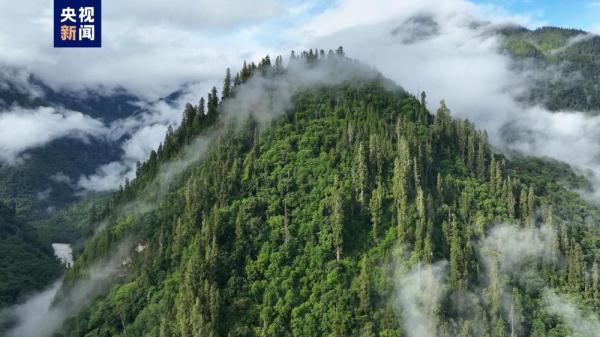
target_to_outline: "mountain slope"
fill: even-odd
[[[529,102],[541,104],[552,110],[568,110],[589,111],[597,114],[600,110],[600,88],[598,84],[600,77],[600,36],[579,30],[550,27],[545,27],[534,30],[513,27],[501,30],[501,34],[505,37],[506,50],[518,61],[528,61],[523,65],[524,70],[541,69],[537,73],[546,75],[541,78],[532,78],[534,89],[527,93],[525,99]]]
[[[0,309],[19,300],[26,292],[44,287],[50,282],[60,276],[61,268],[59,262],[55,259],[49,246],[41,243],[34,233],[33,229],[15,220],[15,211],[13,207],[0,202],[0,254],[2,258],[0,262]]]
[[[87,134],[74,129],[70,132],[27,149],[18,154],[18,160],[10,160],[12,144],[22,144],[21,139],[12,139],[4,134],[0,146],[0,205],[9,204],[14,206],[2,208],[11,210],[2,221],[2,227],[9,223],[19,224],[11,227],[10,235],[0,237],[3,260],[0,269],[1,306],[13,304],[26,294],[39,289],[60,276],[60,266],[52,255],[51,242],[69,242],[74,243],[90,230],[85,224],[74,224],[70,221],[61,221],[59,210],[80,199],[81,190],[77,185],[77,179],[81,176],[94,174],[99,166],[120,159],[123,151],[120,142]],[[116,120],[133,116],[140,113],[140,99],[122,90],[107,93],[58,91],[51,88],[30,74],[17,70],[0,67],[0,134],[7,132],[10,136],[12,128],[25,128],[16,132],[19,137],[44,139],[45,135],[52,138],[54,128],[60,128],[60,125],[44,125],[49,121],[39,114],[41,110],[50,112],[64,124],[73,111],[81,112],[77,120],[98,119],[97,124],[110,123]],[[27,134],[29,123],[41,125],[40,135]],[[88,200],[96,197],[91,195]]]
[[[337,54],[305,53],[284,69],[279,58],[273,66],[267,57],[257,66],[245,66],[237,79],[226,78],[222,103],[213,90],[206,108],[187,106],[181,128],[168,134],[161,148],[138,170],[138,178],[115,195],[101,231],[89,243],[68,274],[61,296],[69,304],[69,291],[94,280],[94,271],[103,259],[116,260],[115,286],[66,322],[58,336],[80,335],[97,336],[490,336],[568,336],[574,329],[560,311],[547,303],[561,299],[583,313],[600,309],[597,259],[600,251],[598,227],[587,224],[600,219],[600,214],[559,182],[537,175],[535,167],[557,175],[564,168],[557,164],[524,160],[512,162],[492,153],[485,135],[468,122],[453,120],[443,102],[434,117],[426,110],[424,94],[420,101],[378,75],[368,75],[354,62],[343,57],[341,48]],[[352,75],[339,81],[310,81],[311,69],[321,66]],[[282,83],[309,82],[299,90],[277,90]],[[290,104],[281,104],[281,93],[291,91]],[[238,115],[243,108],[252,111],[251,116]],[[523,248],[522,243],[531,244],[538,249]],[[278,117],[265,123],[265,115]]]

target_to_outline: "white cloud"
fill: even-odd
[[[79,177],[78,186],[87,191],[107,191],[116,189],[127,178],[131,180],[135,177],[136,163],[145,161],[149,156],[152,150],[156,150],[165,137],[166,132],[169,125],[176,127],[180,122],[184,105],[189,102],[195,102],[199,100],[199,93],[208,92],[208,86],[205,82],[188,86],[185,93],[176,102],[168,103],[162,100],[152,103],[142,103],[143,114],[130,117],[113,122],[110,127],[109,138],[116,142],[123,137],[126,139],[121,146],[123,154],[119,160],[102,165],[92,175]]]
[[[27,109],[16,107],[4,112],[0,112],[0,160],[12,163],[19,159],[19,155],[24,151],[42,145],[58,138],[67,136],[72,137],[102,136],[108,131],[101,122],[78,112],[70,111],[61,111],[48,107],[43,107],[35,109]]]
[[[153,99],[169,93],[185,82],[221,78],[226,67],[241,64],[244,58],[256,58],[266,50],[257,38],[258,31],[255,27],[283,12],[285,8],[275,0],[244,1],[230,0],[217,2],[204,0],[198,1],[177,0],[168,2],[153,0],[148,1],[140,0],[127,1],[103,0],[103,47],[98,49],[53,49],[52,1],[30,0],[18,2],[0,2],[2,17],[0,24],[0,65],[19,67],[32,72],[54,87],[77,89],[102,85],[109,87],[123,86],[137,94]]]
[[[404,329],[408,337],[433,337],[438,336],[437,323],[438,312],[441,306],[440,302],[447,289],[446,281],[447,267],[447,262],[441,262],[434,265],[424,265],[418,264],[407,270],[401,271],[399,276],[396,280],[396,289],[397,293],[395,298],[402,317]]]
[[[537,16],[515,15],[495,6],[479,5],[463,0],[410,0],[404,1],[374,0],[367,3],[359,0],[342,0],[331,4],[312,18],[304,17],[319,7],[317,1],[286,8],[274,0],[262,0],[256,3],[229,0],[223,3],[178,1],[168,4],[157,0],[120,2],[113,0],[104,1],[103,49],[55,49],[51,47],[52,30],[51,3],[41,0],[0,4],[0,12],[7,14],[0,23],[0,64],[19,66],[40,76],[54,86],[74,89],[102,85],[108,88],[121,85],[152,101],[185,83],[202,81],[203,90],[196,91],[192,103],[212,84],[219,86],[224,68],[238,66],[244,58],[254,60],[283,46],[334,48],[343,44],[348,55],[374,66],[411,92],[427,91],[431,110],[444,97],[456,116],[473,120],[478,127],[487,129],[495,146],[502,150],[517,150],[528,154],[553,157],[600,176],[600,144],[593,132],[600,119],[578,112],[552,113],[540,107],[524,107],[514,99],[530,85],[532,73],[517,73],[509,57],[499,52],[500,41],[487,24],[474,27],[474,23],[490,22],[497,25],[514,22],[528,26],[536,25]],[[110,126],[110,138],[126,137],[123,160],[99,168],[98,175],[80,179],[80,185],[109,187],[116,176],[131,177],[135,161],[143,159],[162,139],[161,130],[178,123],[184,101],[172,106],[163,103],[147,105],[145,116],[122,120]],[[440,27],[425,39],[403,43],[411,28],[402,24],[410,17],[423,14],[432,16]],[[286,16],[294,16],[289,26],[277,21]],[[36,146],[53,138],[42,138],[29,146]],[[24,146],[3,157],[15,157]],[[9,27],[22,27],[17,33]],[[59,130],[50,134],[65,134]]]
[[[556,315],[561,318],[577,336],[586,337],[597,337],[600,330],[600,322],[597,315],[585,313],[566,297],[558,294],[551,289],[545,289],[543,296],[543,303],[547,312]]]
[[[310,44],[321,46],[343,45],[348,55],[374,66],[410,92],[417,93],[423,89],[428,93],[429,109],[435,110],[439,101],[444,98],[455,116],[471,120],[479,127],[487,130],[493,145],[506,152],[517,151],[530,155],[551,157],[570,164],[583,172],[590,173],[593,181],[600,187],[600,139],[597,135],[600,117],[592,117],[586,113],[575,111],[551,112],[539,106],[525,106],[516,99],[530,88],[532,82],[540,76],[552,76],[553,69],[534,69],[530,66],[524,68],[529,71],[518,71],[511,57],[501,52],[501,38],[493,32],[495,28],[519,19],[512,16],[461,0],[447,0],[439,1],[427,0],[392,3],[385,0],[370,1],[369,7],[379,8],[378,12],[366,10],[365,15],[361,18],[360,4],[355,0],[340,1],[339,6],[317,17],[302,29],[318,38]],[[412,43],[405,43],[406,34],[413,34],[404,23],[416,15],[427,15],[438,24],[437,33]],[[349,27],[341,30],[337,27]]]
[[[28,97],[33,98],[38,98],[43,96],[43,90],[37,85],[31,83],[30,78],[30,73],[22,69],[8,69],[0,67],[0,91],[9,90],[13,90],[19,93],[28,95]]]
[[[111,255],[103,259],[96,260],[94,264],[87,269],[82,271],[82,277],[68,286],[64,288],[62,279],[56,281],[48,288],[40,292],[33,294],[23,302],[0,310],[0,325],[11,328],[7,331],[3,331],[3,336],[14,337],[48,337],[58,330],[66,319],[89,304],[91,300],[106,291],[106,286],[112,284],[114,277],[118,272],[122,272],[126,263],[134,258],[132,243],[125,240],[115,249],[111,251]]]
[[[303,40],[326,36],[352,28],[364,28],[372,25],[395,20],[400,20],[419,13],[435,13],[443,15],[448,19],[452,20],[459,16],[477,18],[493,18],[499,22],[511,22],[527,26],[534,26],[538,24],[533,17],[521,14],[512,14],[497,6],[487,5],[477,5],[471,2],[462,0],[424,0],[420,1],[412,0],[405,1],[383,0],[374,0],[367,3],[361,0],[341,0],[335,6],[312,18],[300,29],[301,35],[296,37]]]
[[[523,262],[526,262],[531,259],[547,262],[555,261],[557,252],[554,246],[556,235],[554,229],[549,226],[543,226],[540,228],[521,228],[516,226],[506,225],[500,225],[493,228],[481,244],[479,250],[482,255],[487,258],[492,258],[499,262],[502,273],[507,273],[517,271]]]

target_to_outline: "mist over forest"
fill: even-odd
[[[596,337],[600,328],[600,50],[599,21],[588,15],[600,9],[594,0],[566,6],[548,2],[542,11],[527,11],[538,3],[498,4],[494,1],[434,0],[397,2],[346,0],[335,3],[261,0],[251,4],[232,1],[221,4],[148,1],[117,6],[111,1],[103,1],[103,46],[96,49],[52,48],[34,38],[52,27],[52,5],[36,1],[14,5],[15,14],[46,9],[17,35],[32,41],[20,42],[4,31],[12,18],[0,26],[0,75],[0,337],[125,336],[247,336],[524,337],[561,336]],[[565,26],[571,10],[590,12],[579,16],[580,27]],[[118,35],[115,26],[126,27],[127,34]],[[123,10],[136,10],[136,16],[123,16]],[[69,62],[70,77],[59,65]]]

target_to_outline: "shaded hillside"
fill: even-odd
[[[0,198],[16,202],[17,217],[24,222],[32,223],[43,231],[48,232],[43,222],[60,210],[78,200],[85,192],[78,184],[80,177],[93,175],[102,165],[122,160],[123,152],[122,146],[141,125],[130,123],[130,129],[119,129],[113,134],[90,134],[76,128],[39,145],[32,146],[17,154],[16,160],[10,152],[7,160],[5,151],[10,151],[10,140],[6,140],[8,148],[2,148],[0,155]],[[0,68],[0,114],[14,114],[13,119],[21,115],[27,117],[38,114],[40,109],[48,109],[54,118],[64,121],[76,113],[84,114],[76,118],[93,121],[98,128],[105,127],[107,132],[113,122],[141,120],[143,113],[149,113],[142,107],[152,104],[122,89],[106,90],[102,88],[95,90],[74,91],[53,89],[33,75],[14,69]],[[173,105],[186,91],[182,89],[158,101]],[[62,237],[62,241],[70,241],[72,237]],[[42,235],[45,240],[49,235]]]
[[[452,119],[443,102],[434,116],[426,109],[426,95],[418,99],[345,57],[341,49],[336,53],[303,53],[284,68],[279,57],[273,65],[268,57],[256,65],[245,66],[236,78],[226,77],[221,96],[215,88],[199,106],[187,106],[180,129],[168,133],[162,146],[138,169],[138,177],[114,196],[100,232],[89,243],[68,274],[62,300],[70,306],[69,289],[90,288],[96,275],[88,270],[123,248],[129,252],[114,275],[116,285],[66,322],[60,336],[422,336],[568,336],[574,327],[547,302],[565,296],[583,313],[600,309],[600,290],[597,265],[600,249],[598,226],[587,225],[600,219],[599,212],[555,180],[529,172],[531,165],[556,175],[563,166],[544,162],[511,163],[490,150],[485,133],[475,129],[471,123]],[[350,74],[337,80],[322,79],[339,73]],[[522,244],[540,247],[532,252]]]
[[[540,78],[532,77],[534,88],[523,98],[530,102],[542,104],[552,110],[569,110],[590,111],[594,113],[600,112],[600,88],[598,84],[600,80],[600,36],[591,34],[580,30],[545,27],[531,31],[523,28],[508,28],[501,31],[506,38],[506,50],[519,61],[529,61],[525,68],[533,66],[533,70],[539,69],[538,74],[545,74]]]
[[[0,164],[0,198],[14,201],[17,205],[17,215],[24,221],[40,220],[52,215],[58,210],[79,199],[77,181],[80,175],[92,175],[100,165],[119,159],[121,154],[121,150],[118,144],[106,140],[89,138],[85,140],[74,138],[62,138],[53,141],[42,147],[29,150],[24,154],[28,157],[20,163],[14,165]]]
[[[90,175],[101,165],[120,159],[122,152],[119,142],[75,133],[61,137],[41,146],[34,147],[20,154],[21,159],[15,163],[8,163],[0,160],[0,198],[14,201],[17,205],[17,217],[26,222],[45,218],[55,211],[77,200],[77,180],[82,175]],[[28,109],[36,109],[42,107],[50,107],[62,111],[76,111],[108,124],[116,120],[133,116],[141,112],[140,106],[141,100],[122,89],[104,93],[99,93],[92,91],[81,92],[59,91],[48,86],[34,76],[18,70],[0,68],[0,114],[17,107]]]
[[[69,110],[78,111],[94,118],[99,118],[108,123],[119,119],[128,117],[140,111],[139,104],[143,102],[137,97],[122,88],[104,92],[97,92],[92,90],[82,91],[55,90],[33,75],[19,69],[5,68],[0,68],[0,108],[6,108],[17,105],[26,108],[35,108],[41,106],[62,107]]]
[[[37,237],[32,228],[25,225],[16,220],[14,206],[0,202],[0,309],[17,301],[25,293],[42,288],[60,276],[62,269],[59,262],[55,259],[50,245],[42,243]]]

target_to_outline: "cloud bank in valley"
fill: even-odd
[[[12,129],[15,122],[19,122],[26,137],[14,140],[15,132],[0,134],[0,164],[14,164],[25,150],[42,146],[55,139],[67,136],[94,136],[121,143],[123,154],[121,160],[101,165],[93,176],[71,177],[83,190],[114,190],[127,178],[132,178],[136,162],[147,158],[151,149],[157,148],[169,125],[177,126],[185,102],[180,101],[170,104],[157,100],[170,94],[185,85],[189,88],[203,88],[194,95],[186,95],[190,102],[197,102],[198,96],[208,92],[208,84],[219,83],[226,67],[241,64],[244,59],[255,59],[273,51],[260,39],[264,31],[256,28],[268,25],[268,21],[304,11],[301,7],[293,6],[289,8],[276,0],[241,1],[228,0],[217,3],[203,0],[193,2],[178,0],[168,3],[161,1],[103,1],[103,49],[52,49],[52,1],[33,0],[24,2],[0,4],[0,12],[6,13],[0,25],[0,90],[11,88],[34,98],[44,94],[28,80],[31,73],[56,90],[64,90],[79,96],[88,91],[109,91],[115,88],[124,88],[148,103],[142,116],[135,116],[109,125],[87,118],[77,121],[72,114],[58,112],[51,115],[39,112],[31,113],[17,117],[14,112],[22,113],[23,108],[6,106],[0,113],[0,131]],[[44,117],[61,123],[45,123]]]
[[[199,83],[195,85],[186,87],[185,92],[174,102],[169,102],[162,100],[150,103],[141,103],[143,113],[113,122],[110,126],[107,138],[114,142],[121,142],[122,155],[119,160],[101,165],[92,175],[78,177],[77,186],[85,191],[108,191],[116,189],[127,179],[134,179],[137,162],[143,162],[148,158],[152,150],[156,150],[164,138],[169,126],[176,127],[180,122],[184,105],[188,102],[194,102],[199,100],[200,92],[208,92],[207,83]]]
[[[0,331],[5,337],[49,337],[60,327],[67,318],[76,313],[87,305],[97,296],[106,291],[118,274],[125,272],[134,257],[134,250],[132,242],[128,240],[124,240],[112,251],[112,255],[104,259],[97,260],[94,264],[84,271],[81,278],[65,287],[62,280],[58,280],[46,289],[38,293],[33,294],[22,303],[5,308],[0,311],[0,327],[9,329]]]
[[[14,107],[0,114],[0,162],[14,163],[20,159],[20,155],[25,151],[62,137],[77,137],[83,139],[87,137],[103,137],[107,132],[105,126],[99,121],[81,113],[67,110],[62,111],[51,107],[43,107],[35,109],[29,109]]]
[[[66,137],[74,138],[84,142],[92,138],[100,139],[121,148],[122,154],[120,160],[101,165],[93,175],[78,177],[63,177],[56,181],[65,183],[76,189],[87,191],[106,191],[116,189],[127,178],[132,179],[135,174],[136,162],[146,160],[152,150],[157,148],[163,140],[169,125],[177,127],[181,118],[181,112],[185,103],[199,100],[198,92],[207,91],[207,83],[187,86],[184,94],[174,101],[157,100],[152,102],[146,101],[139,102],[140,112],[132,116],[117,120],[109,124],[80,112],[57,107],[26,108],[15,105],[4,110],[0,109],[0,165],[18,165],[28,158],[27,151],[41,147],[55,140]]]

